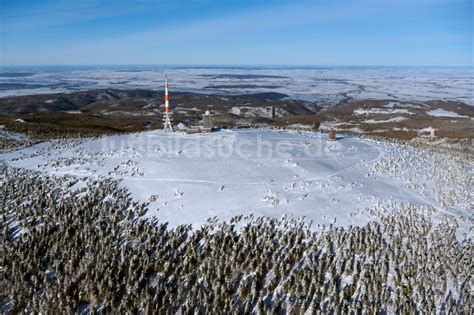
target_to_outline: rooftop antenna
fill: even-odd
[[[173,131],[170,119],[169,107],[169,103],[168,84],[168,77],[166,72],[165,74],[165,110],[163,118],[164,126],[164,131],[168,131],[173,132]]]

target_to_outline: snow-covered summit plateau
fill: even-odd
[[[185,224],[201,225],[211,218],[227,220],[236,215],[249,215],[275,217],[286,215],[305,217],[308,222],[313,221],[313,228],[320,228],[324,225],[363,225],[374,219],[374,213],[379,214],[399,203],[412,203],[435,209],[435,215],[452,215],[463,218],[469,217],[472,166],[470,160],[448,152],[431,152],[408,145],[345,136],[334,142],[328,141],[324,134],[259,130],[228,130],[207,134],[189,135],[156,131],[83,140],[58,140],[42,143],[2,155],[2,159],[10,166],[39,170],[51,175],[74,175],[84,178],[110,177],[120,179],[122,185],[129,190],[134,200],[149,203],[147,215],[174,226]],[[469,223],[462,219],[459,234],[467,231]]]

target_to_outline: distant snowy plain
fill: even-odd
[[[328,141],[325,135],[315,133],[261,130],[230,130],[206,134],[190,135],[157,131],[107,137],[93,140],[58,141],[46,142],[2,155],[0,159],[12,166],[38,170],[51,175],[73,175],[83,178],[113,177],[121,180],[121,184],[129,190],[134,201],[149,202],[148,217],[155,217],[171,226],[186,224],[201,225],[211,218],[225,220],[238,215],[248,215],[276,217],[287,215],[299,218],[304,217],[315,226],[333,224],[338,226],[363,225],[374,219],[370,209],[388,209],[399,203],[410,203],[437,208],[439,215],[470,216],[469,179],[472,175],[464,166],[445,159],[438,160],[431,154],[424,155],[412,150],[402,152],[391,144],[362,138],[342,137],[334,142]],[[466,232],[469,228],[466,224],[459,232]],[[417,156],[426,161],[416,162]]]
[[[234,94],[264,92],[277,92],[286,94],[293,98],[304,99],[330,105],[349,99],[392,99],[413,101],[442,100],[454,100],[474,105],[474,70],[470,67],[350,67],[205,67],[122,66],[69,66],[63,67],[0,67],[0,97],[4,96],[64,92],[101,88],[134,89],[138,88],[158,90],[162,90],[164,73],[169,73],[171,91],[184,91],[201,93]]]

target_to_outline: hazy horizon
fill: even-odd
[[[210,94],[237,94],[277,92],[298,99],[336,103],[349,97],[360,99],[378,98],[382,99],[395,97],[413,100],[444,99],[458,100],[473,105],[471,88],[474,77],[472,67],[454,66],[356,66],[317,65],[312,66],[254,65],[69,65],[51,66],[16,66],[0,68],[0,97],[5,96],[66,92],[102,88],[125,89],[162,89],[164,73],[168,73],[172,93],[177,91]]]
[[[410,65],[398,64],[137,64],[108,64],[103,64],[14,64],[0,65],[0,70],[3,68],[12,68],[16,67],[20,68],[37,67],[108,67],[169,67],[173,68],[184,67],[198,67],[209,68],[213,67],[218,68],[230,68],[232,67],[239,68],[315,68],[336,67],[359,68],[368,67],[366,68],[375,67],[409,68],[414,68],[418,67],[423,68],[474,68],[474,64],[464,65],[439,65],[417,64]]]

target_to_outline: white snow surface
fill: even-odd
[[[241,115],[249,117],[260,117],[271,118],[272,116],[272,108],[270,107],[264,107],[266,108],[259,107],[239,106],[237,107],[233,107],[230,109],[230,113],[237,115]]]
[[[248,215],[276,217],[287,215],[302,217],[317,224],[362,225],[374,219],[367,214],[367,208],[400,202],[408,202],[439,207],[432,194],[426,191],[418,192],[408,187],[405,181],[390,177],[382,172],[374,172],[374,165],[387,157],[396,156],[399,152],[395,150],[390,151],[391,144],[377,141],[345,136],[334,142],[327,141],[327,135],[313,133],[263,130],[232,130],[212,133],[191,135],[155,131],[106,137],[98,139],[63,142],[46,142],[4,154],[0,157],[0,161],[13,166],[37,170],[56,175],[68,174],[89,177],[107,176],[120,179],[122,185],[128,188],[133,199],[144,202],[150,201],[148,217],[154,216],[173,227],[182,224],[202,225],[209,218],[216,217],[222,221],[237,215]],[[415,165],[413,170],[402,169],[408,174],[417,170]]]
[[[357,109],[356,108],[353,112],[354,115],[360,115],[379,114],[383,114],[387,115],[394,114],[414,114],[406,109],[401,109],[397,108],[393,109],[370,108],[365,109],[361,108]]]
[[[448,111],[441,108],[437,108],[437,109],[429,111],[427,111],[427,115],[437,117],[442,117],[461,118],[469,118],[469,117],[464,115],[460,115],[457,113],[452,111]]]
[[[398,117],[395,117],[383,120],[378,120],[370,119],[362,121],[360,122],[362,123],[369,124],[373,124],[388,123],[399,122],[403,121],[407,119],[406,117],[396,116]]]

